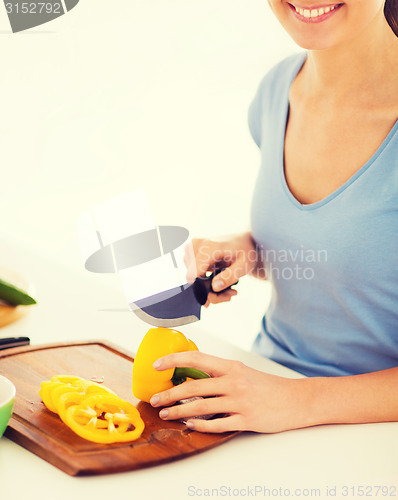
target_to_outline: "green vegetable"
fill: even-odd
[[[37,303],[35,299],[31,297],[28,293],[12,284],[8,282],[4,281],[0,279],[0,299],[12,305],[31,305]]]
[[[187,378],[198,379],[207,378],[211,378],[208,374],[194,368],[184,367],[176,367],[173,374],[172,381],[174,385],[178,385],[186,381]]]

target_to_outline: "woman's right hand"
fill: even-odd
[[[258,259],[256,247],[250,232],[220,241],[215,241],[207,239],[192,239],[193,254],[187,250],[185,260],[188,271],[187,280],[193,282],[196,277],[201,277],[205,276],[207,272],[213,272],[215,269],[226,268],[212,279],[212,287],[215,292],[223,292],[218,294],[210,292],[205,307],[212,303],[228,302],[238,291],[228,288],[236,283],[240,278],[245,275],[253,272],[258,267]]]

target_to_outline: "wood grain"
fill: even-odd
[[[10,379],[15,385],[17,390],[14,411],[5,435],[9,438],[70,475],[87,475],[112,473],[137,469],[179,459],[213,447],[234,437],[238,432],[219,434],[200,433],[187,429],[183,423],[161,420],[158,415],[159,410],[134,398],[131,391],[133,354],[102,340],[77,343],[67,343],[37,346],[27,346],[6,350],[0,353],[0,373]],[[140,412],[146,426],[143,435],[135,442],[123,444],[101,445],[84,440],[72,432],[57,416],[46,409],[39,395],[40,385],[44,380],[48,380],[55,374],[64,374],[77,375],[86,379],[103,379],[104,383],[121,397],[135,404]]]

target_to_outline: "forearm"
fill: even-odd
[[[303,426],[338,423],[366,423],[375,422],[398,421],[398,368],[394,368],[377,372],[360,375],[340,377],[326,377],[302,379],[296,382],[302,383],[302,388],[305,396],[300,402],[307,407],[300,412]]]

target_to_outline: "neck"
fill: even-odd
[[[305,66],[305,76],[315,94],[318,90],[324,95],[326,91],[333,92],[333,99],[348,98],[358,94],[358,88],[364,91],[379,92],[387,85],[391,86],[392,81],[396,92],[398,82],[398,38],[388,25],[382,12],[358,37],[343,45],[324,50],[312,50],[308,52],[307,62]]]

